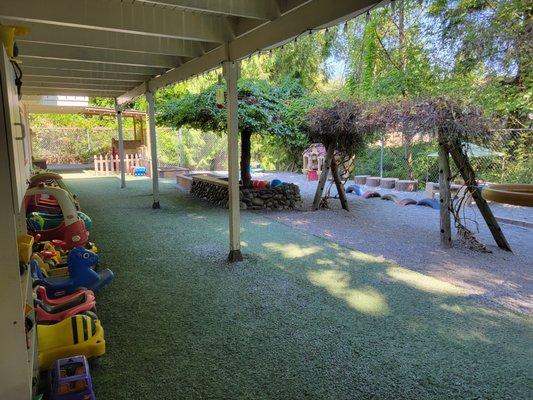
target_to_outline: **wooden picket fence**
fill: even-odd
[[[109,154],[104,155],[94,156],[94,170],[96,174],[114,174],[120,172],[120,159],[118,155],[113,156]],[[125,169],[126,173],[130,173],[132,167],[147,165],[144,159],[140,154],[126,154],[124,159]]]

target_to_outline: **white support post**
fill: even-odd
[[[153,202],[152,209],[160,209],[159,192],[158,169],[157,146],[157,140],[155,122],[155,109],[154,96],[152,92],[147,91],[145,94],[146,99],[148,103],[149,119],[150,148],[151,152],[151,171],[153,190]]]
[[[126,188],[125,171],[125,164],[124,160],[125,156],[124,148],[123,129],[122,110],[116,102],[117,123],[118,131],[119,153],[119,161],[121,180],[121,188]]]
[[[230,262],[242,261],[243,259],[240,247],[240,197],[239,182],[238,125],[238,102],[237,83],[239,75],[240,66],[239,62],[233,62],[227,61],[223,63],[223,70],[227,85],[227,100],[226,104],[227,108],[228,130],[228,180],[229,202],[229,238],[230,252],[228,258]]]

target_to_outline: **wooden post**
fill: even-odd
[[[481,195],[481,192],[477,184],[475,173],[470,163],[467,155],[463,152],[461,142],[456,142],[448,148],[454,162],[459,169],[460,173],[477,206],[492,234],[498,246],[507,251],[512,251],[512,250],[490,208],[485,200]]]
[[[122,109],[118,105],[118,103],[115,99],[115,105],[117,116],[118,139],[119,145],[119,166],[121,179],[121,183],[120,188],[126,188],[125,170],[125,166],[124,159],[125,157],[123,133],[123,128]]]
[[[320,204],[321,200],[324,189],[330,169],[334,154],[335,148],[335,144],[331,143],[327,150],[325,159],[318,184],[317,191],[316,191],[313,203],[313,209],[318,211]]]
[[[440,208],[440,240],[442,247],[449,248],[452,246],[450,209],[451,203],[450,180],[451,172],[450,174],[449,155],[448,150],[443,140],[439,135],[438,161],[439,169],[439,186]]]
[[[229,213],[229,239],[230,251],[228,257],[228,261],[233,262],[242,261],[243,259],[240,247],[240,199],[239,176],[238,130],[238,97],[237,84],[240,66],[239,62],[227,61],[223,63],[223,70],[227,86],[227,105],[228,139],[228,201]]]
[[[148,103],[149,113],[149,127],[150,139],[151,161],[151,173],[153,192],[153,200],[152,209],[160,209],[159,192],[158,169],[157,142],[157,139],[155,121],[155,109],[154,96],[152,92],[147,91],[145,94]]]
[[[332,176],[334,180],[342,207],[344,210],[349,211],[349,208],[346,196],[345,189],[338,172],[338,168],[337,163],[334,157],[333,158],[331,162],[331,168]]]

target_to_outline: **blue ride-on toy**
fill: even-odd
[[[54,298],[72,293],[81,288],[85,288],[96,292],[108,284],[113,280],[114,274],[110,269],[105,269],[96,273],[92,268],[100,261],[98,255],[93,252],[82,247],[76,247],[69,252],[67,260],[68,272],[69,277],[45,277],[36,261],[31,261],[31,267],[34,280],[34,286],[41,285],[45,287],[48,297]]]

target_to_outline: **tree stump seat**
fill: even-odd
[[[413,192],[417,191],[418,187],[418,181],[414,180],[397,180],[395,183],[395,189],[399,191],[409,192]]]
[[[380,184],[381,178],[379,177],[367,177],[366,180],[366,186],[374,187],[378,187]]]
[[[396,182],[400,179],[396,178],[381,178],[380,185],[383,188],[387,189],[391,189],[395,188]]]
[[[357,185],[365,185],[367,178],[371,175],[356,175],[354,178],[354,183]]]

